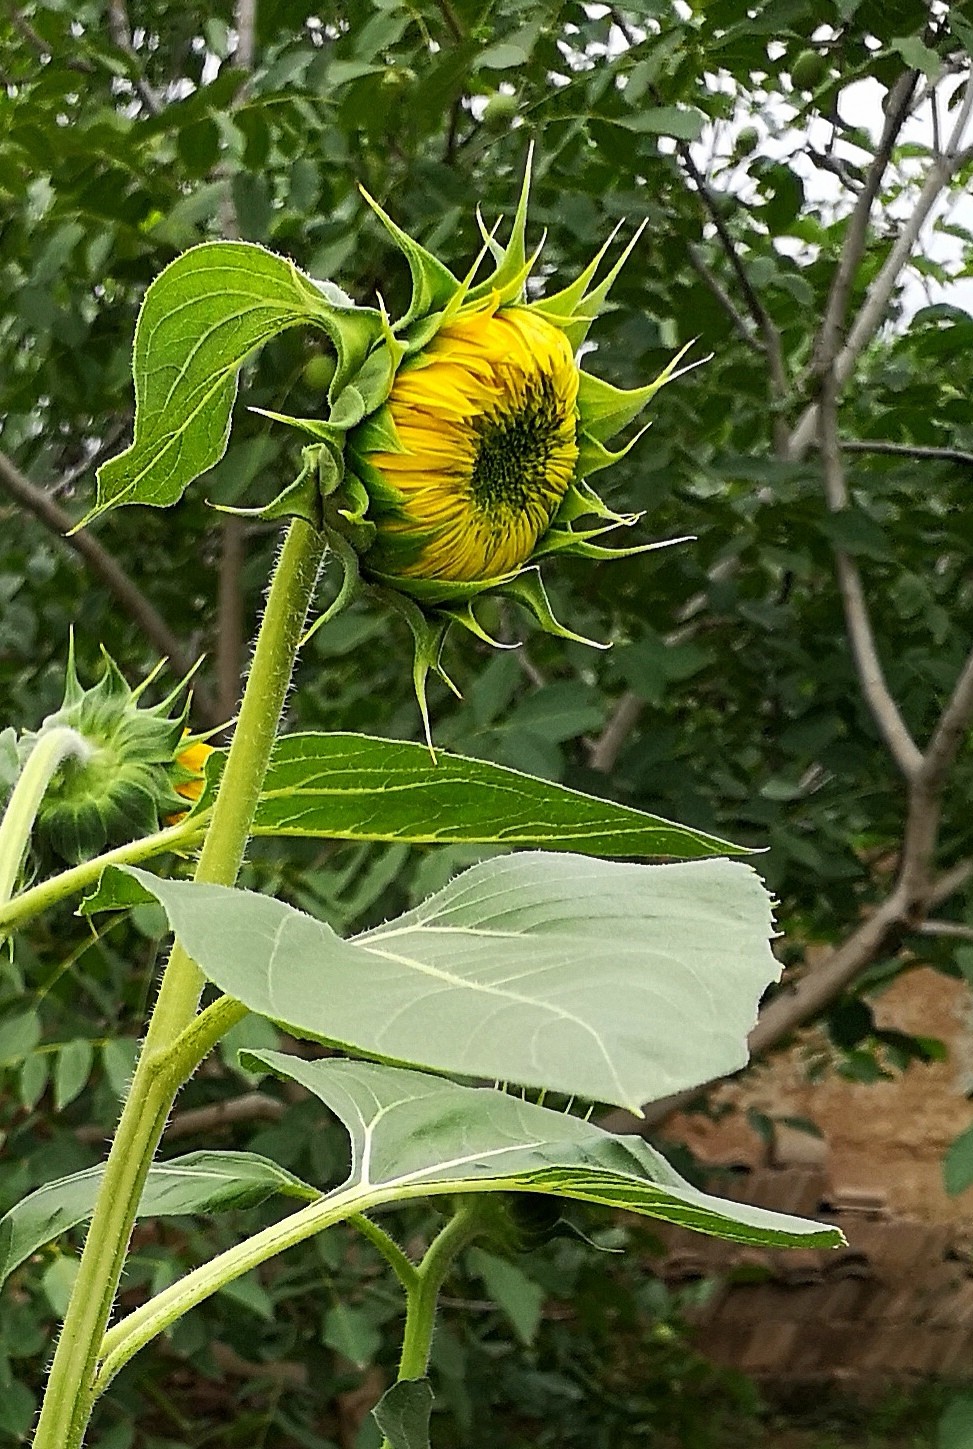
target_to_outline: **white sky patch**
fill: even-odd
[[[843,127],[837,130],[828,119],[816,114],[805,120],[797,107],[778,92],[756,90],[740,102],[731,119],[708,124],[692,155],[714,189],[732,192],[746,201],[757,200],[760,188],[747,169],[754,156],[734,161],[736,139],[744,126],[754,126],[761,135],[755,154],[784,162],[803,180],[806,211],[819,210],[826,220],[850,211],[856,196],[838,173],[843,171],[853,182],[867,167],[872,156],[867,147],[855,144],[854,130],[864,131],[874,144],[882,134],[886,90],[875,80],[867,77],[846,87],[840,94],[840,115]],[[938,219],[973,230],[973,197],[955,186],[941,196],[921,231],[920,254],[942,265],[952,274],[944,283],[909,266],[902,274],[900,298],[904,321],[931,303],[948,303],[973,315],[973,278],[965,276],[964,243],[960,238],[934,228]],[[953,131],[955,111],[946,107],[967,82],[964,74],[941,85],[944,95],[933,101],[927,92],[901,130],[896,149],[921,147],[925,154],[897,155],[886,175],[885,190],[899,187],[899,194],[873,206],[872,221],[891,233],[909,217],[919,190],[931,164],[936,137],[944,145]],[[811,260],[814,248],[800,238],[783,236],[774,239],[775,248],[784,255]],[[727,76],[707,78],[711,88],[733,94],[735,87]],[[971,126],[957,143],[969,145]],[[935,123],[933,104],[939,105]]]

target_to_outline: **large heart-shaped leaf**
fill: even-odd
[[[434,764],[425,745],[352,734],[305,733],[280,739],[260,797],[254,828],[256,834],[435,843],[478,842],[517,846],[542,846],[594,855],[694,858],[748,854],[746,850],[709,835],[611,801],[600,799],[490,762],[437,752],[438,763]]]
[[[433,1193],[503,1190],[546,1193],[639,1213],[720,1237],[775,1246],[838,1246],[844,1239],[836,1228],[708,1195],[692,1187],[640,1136],[613,1136],[585,1119],[556,1112],[493,1089],[468,1087],[406,1069],[375,1063],[328,1060],[308,1061],[293,1055],[270,1051],[242,1052],[246,1066],[268,1068],[282,1077],[299,1083],[323,1101],[348,1128],[352,1145],[352,1165],[348,1181],[338,1194],[364,1186],[373,1201],[400,1201]]]
[[[312,1201],[320,1194],[269,1159],[248,1153],[201,1151],[151,1166],[139,1207],[140,1218],[211,1212],[253,1206],[275,1193]],[[48,1182],[20,1201],[0,1219],[0,1283],[41,1246],[90,1218],[104,1173],[101,1165]]]
[[[747,1062],[746,1040],[762,995],[781,970],[769,949],[770,899],[755,871],[740,862],[717,860],[650,866],[539,852],[502,857],[475,865],[415,910],[374,930],[344,941],[330,927],[270,897],[216,886],[164,880],[131,868],[131,874],[161,902],[181,943],[211,981],[253,1011],[277,1021],[292,1032],[373,1056],[442,1071],[548,1088],[639,1111],[642,1103],[732,1072]]]

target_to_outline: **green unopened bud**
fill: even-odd
[[[38,731],[23,734],[17,748],[24,761],[40,741],[53,730],[69,728],[82,737],[88,748],[65,759],[49,785],[37,813],[34,839],[37,846],[73,863],[93,857],[106,848],[156,832],[166,818],[186,812],[185,792],[180,789],[187,770],[178,762],[192,743],[184,737],[189,700],[176,704],[186,681],[157,706],[142,707],[139,700],[158,670],[132,690],[107,652],[103,677],[91,688],[84,691],[77,677],[72,646],[68,661],[64,698],[60,708],[44,720]]]

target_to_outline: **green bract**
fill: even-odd
[[[683,350],[653,382],[628,392],[580,371],[573,360],[641,232],[640,228],[602,280],[596,280],[613,235],[573,283],[548,297],[529,301],[526,287],[541,248],[528,257],[525,240],[530,164],[505,246],[481,225],[484,248],[462,280],[397,226],[375,202],[366,197],[409,264],[413,291],[406,313],[393,323],[383,307],[361,307],[331,282],[314,282],[289,262],[248,243],[211,243],[186,252],[157,278],[146,295],[135,340],[136,422],[133,446],[101,469],[95,515],[126,502],[167,506],[225,452],[239,365],[286,328],[304,323],[324,331],[337,353],[326,418],[301,418],[259,410],[311,437],[298,478],[256,514],[265,518],[303,517],[325,535],[343,570],[343,583],[322,622],[367,587],[405,616],[415,640],[414,684],[429,739],[425,686],[430,670],[450,684],[440,661],[445,635],[454,622],[492,644],[474,609],[483,594],[504,594],[528,608],[546,631],[580,640],[554,617],[539,573],[538,562],[552,553],[606,559],[666,546],[655,542],[615,550],[595,540],[618,525],[632,526],[640,515],[616,513],[594,492],[587,479],[625,454],[636,440],[613,452],[608,441],[635,419],[658,390],[676,375]],[[493,552],[506,562],[490,569],[490,549],[482,550],[483,568],[469,566],[478,549],[467,550],[454,578],[449,570],[467,518],[493,536]],[[559,471],[545,473],[550,383],[560,382]],[[410,453],[402,435],[421,414],[417,430],[425,440],[404,492],[396,459]],[[533,519],[523,547],[498,549],[508,520],[517,521],[518,497]],[[502,513],[490,513],[489,490],[477,486],[487,450],[492,489],[505,488]],[[561,339],[557,376],[533,345],[537,336]],[[476,349],[467,340],[483,320],[494,332]],[[435,478],[426,458],[437,451],[440,426],[444,459]],[[529,495],[536,479],[545,484],[543,507]],[[448,392],[448,418],[436,412]],[[527,457],[534,472],[517,475]],[[197,339],[187,356],[186,337]]]

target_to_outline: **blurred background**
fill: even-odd
[[[131,340],[140,297],[157,271],[189,245],[226,235],[262,243],[396,315],[408,295],[408,273],[359,195],[358,183],[460,274],[480,244],[474,212],[512,214],[530,139],[537,144],[530,235],[548,240],[533,286],[573,278],[620,222],[618,245],[648,224],[592,336],[586,368],[622,386],[652,378],[684,342],[708,362],[659,394],[650,431],[606,478],[609,502],[644,514],[642,537],[694,541],[616,564],[554,563],[546,578],[559,617],[615,646],[604,654],[540,635],[512,604],[487,622],[522,649],[498,655],[463,636],[445,661],[465,700],[430,688],[436,741],[766,849],[759,863],[775,895],[787,985],[762,1013],[751,1071],[696,1098],[651,1109],[645,1128],[695,1181],[754,1202],[838,1218],[851,1244],[843,1255],[747,1256],[592,1213],[585,1234],[511,1262],[471,1249],[450,1286],[435,1346],[436,1446],[721,1446],[748,1441],[800,1448],[973,1444],[973,1239],[970,1235],[973,931],[971,575],[973,154],[973,7],[922,0],[651,0],[617,6],[511,0],[205,0],[189,8],[170,0],[9,0],[0,19],[0,723],[33,729],[60,701],[71,625],[84,682],[97,678],[102,643],[134,682],[165,654],[167,688],[203,653],[192,722],[203,729],[232,718],[277,531],[215,513],[210,503],[260,505],[297,474],[300,441],[247,408],[320,413],[331,369],[319,338],[288,332],[246,370],[229,453],[176,510],[125,509],[66,539],[93,499],[94,468],[131,436]],[[91,1436],[98,1449],[368,1449],[379,1442],[369,1412],[393,1372],[400,1298],[368,1244],[336,1230],[239,1281],[140,1356],[117,1381]],[[130,1071],[163,944],[160,914],[143,907],[92,932],[66,910],[21,940],[0,971],[0,1211],[42,1181],[99,1161]],[[167,1135],[173,1151],[229,1145],[267,1153],[321,1185],[342,1177],[346,1143],[315,1104],[240,1072],[235,1049],[267,1039],[246,1022],[185,1090]],[[362,602],[317,634],[304,652],[287,726],[419,737],[404,628]],[[284,843],[255,846],[246,877],[348,931],[373,924],[418,899],[485,851]],[[0,1303],[0,1446],[26,1443],[50,1339],[74,1274],[74,1244],[63,1240],[17,1271]],[[130,1307],[276,1211],[270,1206],[204,1226],[190,1219],[139,1228],[122,1301]],[[420,1244],[432,1221],[419,1212],[397,1226]]]

